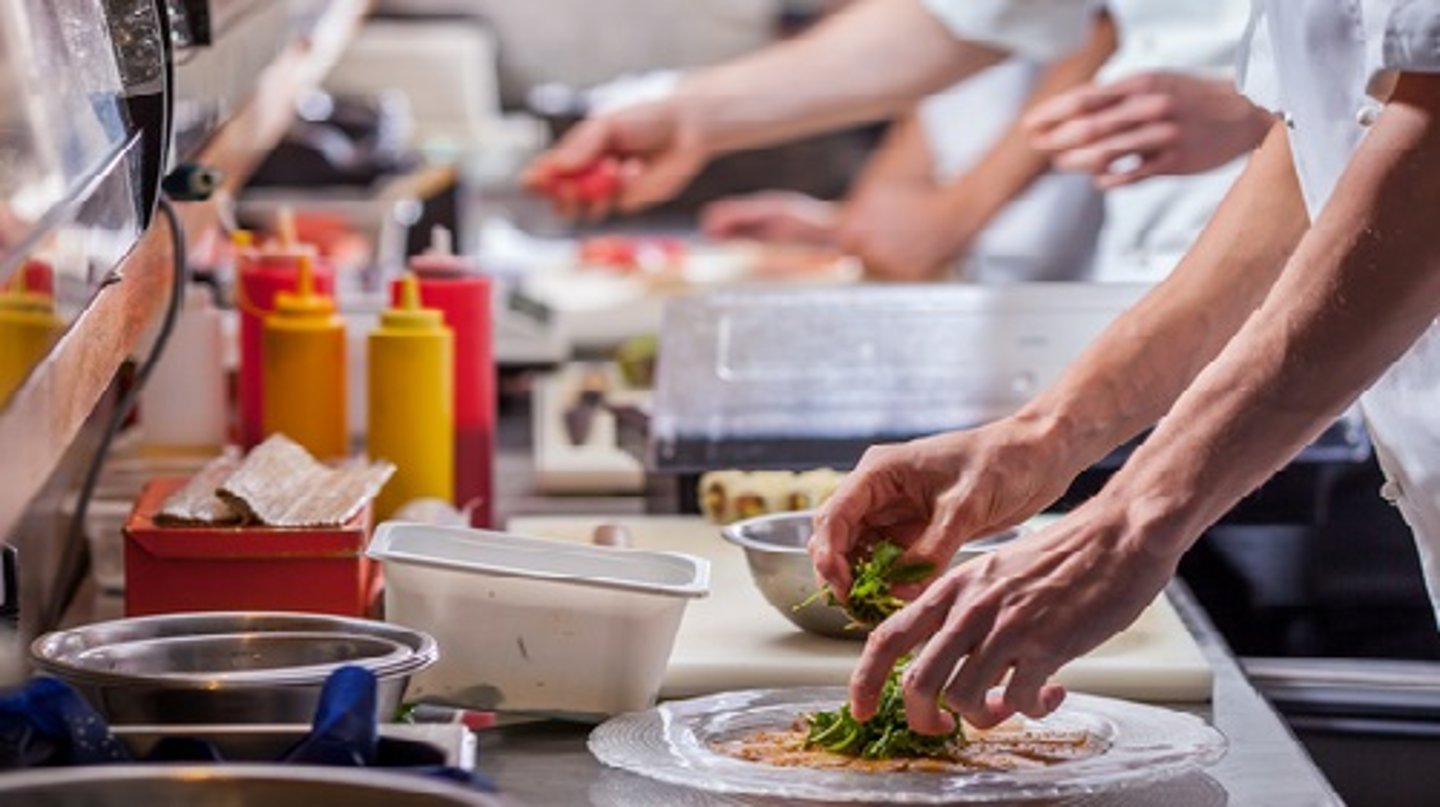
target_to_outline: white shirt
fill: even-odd
[[[1170,70],[1216,77],[1233,75],[1238,43],[1249,19],[1249,0],[924,0],[928,8],[960,38],[988,43],[1038,61],[1053,62],[1084,45],[1099,9],[1107,9],[1119,30],[1119,48],[1096,78],[1102,84],[1147,71]],[[1105,194],[1105,221],[1097,254],[1094,279],[1104,282],[1156,282],[1168,275],[1207,223],[1244,165],[1242,158],[1210,172],[1191,176],[1155,178]]]
[[[1307,206],[1313,220],[1329,199],[1351,157],[1378,115],[1399,71],[1440,73],[1440,1],[1422,0],[1256,0],[1257,24],[1266,26],[1272,45],[1256,39],[1247,57],[1243,88],[1257,103],[1280,112],[1289,126],[1291,145]],[[1440,325],[1439,321],[1362,396],[1362,409],[1388,481],[1383,494],[1396,503],[1413,529],[1431,597],[1440,621]]]
[[[963,280],[980,283],[1081,280],[1089,276],[1103,214],[1101,196],[1086,176],[1052,171],[1035,180],[981,231],[956,270]],[[975,165],[1007,130],[1026,102],[1045,67],[1022,58],[1012,58],[927,99],[920,105],[919,114],[938,182],[951,183]]]

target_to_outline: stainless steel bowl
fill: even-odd
[[[249,764],[245,765],[122,765],[49,769],[0,775],[0,803],[38,807],[133,807],[187,807],[200,804],[214,804],[229,807],[311,807],[320,803],[350,807],[388,807],[399,804],[416,807],[496,807],[510,803],[504,798],[468,790],[449,783],[408,774],[388,773],[375,770]]]
[[[813,511],[799,511],[762,516],[730,524],[721,529],[724,538],[744,550],[753,580],[767,601],[792,623],[809,632],[836,638],[863,639],[868,632],[860,628],[846,628],[850,621],[841,608],[819,601],[802,608],[798,607],[817,591],[816,573],[805,545],[813,532]],[[974,540],[963,546],[952,561],[952,566],[1002,546],[1022,534],[1018,528]]]
[[[386,719],[398,709],[411,675],[433,664],[439,654],[434,639],[426,634],[386,623],[351,618],[306,614],[240,612],[169,615],[112,621],[44,635],[33,643],[30,654],[37,668],[74,686],[112,723],[306,723],[311,720],[325,679],[337,668],[351,663],[376,673],[379,715]]]

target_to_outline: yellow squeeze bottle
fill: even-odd
[[[13,287],[9,288],[0,287],[0,404],[3,404],[28,375],[31,370],[46,354],[60,332],[62,324],[56,315],[53,299],[45,294],[29,291],[25,288],[22,268]]]
[[[303,254],[298,260],[298,291],[278,293],[273,311],[264,318],[262,337],[263,402],[262,421],[264,434],[284,433],[321,460],[347,457],[349,449],[346,403],[346,341],[344,320],[336,314],[334,301],[314,291],[313,258]]]
[[[369,456],[374,460],[389,460],[398,470],[379,494],[376,504],[376,520],[386,519],[406,503],[423,497],[452,501],[454,482],[453,335],[439,310],[421,308],[419,282],[414,274],[404,275],[400,303],[382,313],[380,325],[368,338],[368,426]]]

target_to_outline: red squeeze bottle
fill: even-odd
[[[295,292],[298,287],[300,255],[309,254],[308,247],[254,248],[250,233],[236,233],[234,238],[237,286],[236,303],[240,313],[240,358],[238,379],[239,443],[247,450],[257,445],[264,439],[262,361],[263,325],[265,316],[272,312],[279,292]],[[333,298],[335,282],[333,268],[316,260],[313,264],[314,292]]]
[[[494,523],[493,469],[497,395],[493,354],[492,289],[489,278],[478,274],[475,266],[453,253],[451,233],[443,227],[434,228],[431,247],[425,254],[411,258],[410,268],[418,277],[422,306],[440,310],[454,337],[455,445],[454,502],[460,508],[469,508],[472,527],[489,528]],[[392,301],[399,303],[402,285],[397,281],[391,287]]]

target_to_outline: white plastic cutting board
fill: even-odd
[[[710,597],[694,601],[687,608],[671,657],[661,697],[686,697],[733,689],[846,684],[864,643],[816,636],[797,629],[767,603],[751,581],[742,550],[723,541],[716,528],[693,516],[571,517],[523,517],[510,520],[509,531],[522,535],[589,541],[594,527],[603,523],[624,525],[631,533],[636,548],[690,553],[710,560],[712,588]],[[1075,691],[1147,701],[1209,701],[1213,674],[1194,641],[1167,600],[1163,596],[1143,613],[1134,625],[1088,655],[1063,667],[1056,680]]]

